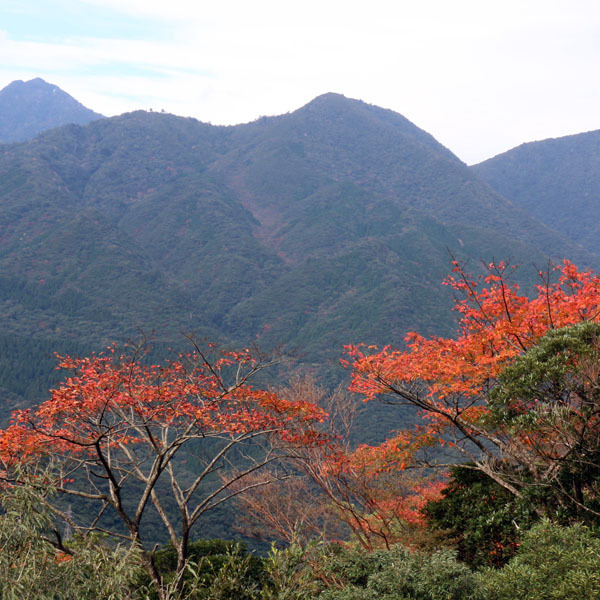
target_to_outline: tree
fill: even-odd
[[[36,408],[14,413],[12,425],[0,433],[0,457],[6,466],[5,481],[15,480],[14,465],[27,463],[30,469],[50,463],[54,468],[50,481],[60,493],[87,503],[88,522],[78,523],[56,504],[53,510],[78,531],[101,531],[126,540],[137,549],[145,569],[155,585],[161,598],[167,597],[151,551],[145,545],[144,518],[152,506],[160,518],[177,553],[176,586],[180,587],[187,560],[191,529],[206,512],[247,489],[242,480],[267,465],[277,464],[295,445],[310,446],[323,443],[324,438],[313,426],[326,417],[321,409],[303,400],[289,401],[268,390],[252,388],[249,380],[270,363],[250,350],[218,353],[213,347],[208,355],[197,347],[194,352],[164,365],[144,365],[139,351],[119,356],[113,348],[107,354],[88,358],[62,357],[59,367],[74,373],[51,393],[51,398]],[[107,527],[108,516],[120,523],[120,527]],[[63,548],[67,543],[57,534],[55,544]],[[267,480],[252,481],[251,486],[264,485]],[[176,506],[176,517],[169,510],[169,504]]]
[[[596,503],[598,491],[593,465],[599,448],[599,362],[596,324],[600,317],[600,279],[590,272],[581,272],[566,260],[558,269],[558,282],[551,283],[552,269],[542,274],[533,299],[521,294],[517,285],[511,284],[508,267],[502,263],[488,265],[483,287],[454,261],[453,275],[445,281],[457,292],[456,310],[461,314],[456,338],[425,338],[415,333],[406,336],[407,349],[348,347],[349,361],[353,369],[352,389],[370,400],[375,399],[412,406],[420,411],[424,424],[416,435],[422,444],[422,451],[411,454],[415,433],[401,432],[381,450],[382,458],[402,469],[421,464],[439,464],[427,458],[426,447],[432,445],[457,453],[514,495],[520,497],[525,489],[536,488],[549,503],[556,503],[566,510],[600,516]]]
[[[479,592],[476,576],[466,565],[459,563],[450,551],[444,550],[428,553],[414,552],[402,545],[396,545],[388,550],[381,549],[369,552],[362,548],[344,547],[330,548],[321,559],[324,571],[328,572],[331,584],[315,598],[322,600],[485,600]]]
[[[521,452],[529,466],[527,475],[532,481],[543,485],[537,486],[536,500],[544,503],[561,518],[596,519],[600,513],[600,323],[585,321],[572,326],[549,331],[534,347],[519,357],[498,376],[497,385],[489,394],[489,424],[501,427],[523,446]]]
[[[245,513],[257,524],[259,530],[268,532],[275,538],[303,543],[316,535],[326,540],[348,539],[349,535],[365,549],[370,551],[380,547],[390,548],[393,544],[401,542],[415,546],[426,542],[425,521],[421,510],[427,501],[438,498],[443,484],[436,481],[422,470],[399,471],[380,459],[381,449],[362,445],[355,447],[350,443],[351,431],[357,409],[357,399],[339,388],[329,393],[309,377],[293,379],[287,387],[278,390],[278,395],[293,403],[305,398],[325,408],[329,418],[319,426],[329,443],[318,445],[297,445],[290,454],[290,465],[295,468],[288,479],[271,487],[267,495],[255,489],[239,499]],[[418,448],[419,439],[407,452],[414,453]],[[319,572],[319,565],[314,565],[315,571]]]
[[[538,517],[529,498],[519,499],[479,470],[465,465],[451,469],[450,479],[442,490],[442,498],[427,503],[424,509],[428,527],[436,531],[439,540],[450,542],[456,549],[458,559],[472,567],[490,566],[499,567],[505,564],[518,550],[522,533],[530,528]]]

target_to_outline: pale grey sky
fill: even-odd
[[[2,0],[0,11],[0,88],[14,80],[39,76],[59,86],[92,109],[110,115],[140,108],[166,111],[219,124],[233,124],[294,110],[320,94],[332,91],[395,110],[430,133],[467,163],[474,163],[527,141],[600,129],[600,3],[596,0],[394,0],[319,0],[159,0]]]

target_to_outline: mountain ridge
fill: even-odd
[[[28,81],[16,80],[9,84],[0,91],[0,143],[22,142],[33,138],[40,133],[49,129],[71,123],[84,124],[104,116],[87,108],[57,86],[38,77]]]
[[[452,301],[449,291],[440,284],[450,268],[449,249],[463,260],[509,259],[544,264],[548,255],[593,265],[599,260],[530,217],[475,176],[469,168],[431,136],[399,114],[336,94],[324,94],[292,113],[234,126],[216,126],[168,114],[137,111],[83,125],[68,125],[44,132],[30,142],[0,147],[0,307],[6,334],[95,348],[154,330],[159,339],[175,346],[184,331],[238,345],[258,344],[267,350],[283,343],[313,369],[334,371],[344,343],[401,343],[405,332],[416,329],[425,334],[446,333],[452,326],[445,317]]]
[[[489,183],[492,187],[551,227],[559,229],[575,243],[588,248],[596,254],[600,252],[600,130],[523,144],[508,151],[472,167],[474,173]]]

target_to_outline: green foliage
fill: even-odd
[[[329,573],[337,579],[339,589],[327,589],[317,597],[321,600],[475,600],[482,598],[477,591],[477,580],[468,567],[458,562],[450,551],[440,551],[430,554],[413,552],[401,546],[395,546],[390,551],[380,550],[369,554],[363,550],[341,548],[329,558],[326,567]]]
[[[188,599],[195,598],[209,600],[255,600],[258,596],[259,584],[255,574],[257,558],[248,555],[244,556],[237,548],[226,555],[226,559],[217,570],[214,566],[211,574],[199,575],[198,570],[204,568],[202,562],[195,567],[192,562],[190,570],[197,587],[196,592],[188,595]]]
[[[522,544],[517,555],[501,570],[484,570],[478,576],[485,597],[491,600],[580,600],[600,597],[600,539],[592,535],[591,531],[580,524],[564,527],[545,521],[536,525],[523,536]]]
[[[179,595],[168,584],[177,560],[174,549],[166,547],[156,552],[156,563],[166,585],[166,597],[175,600],[512,600],[577,600],[600,597],[600,539],[580,523],[567,528],[543,520],[524,534],[516,554],[503,569],[486,568],[475,574],[446,550],[429,553],[414,552],[402,546],[370,553],[357,547],[311,543],[306,548],[294,543],[281,551],[274,547],[264,560],[249,554],[242,545],[222,540],[205,540],[192,543],[183,592]],[[63,542],[72,556],[58,551],[48,540],[60,541],[54,533],[55,525],[44,499],[49,492],[33,480],[28,485],[4,488],[1,495],[0,538],[0,597],[7,600],[151,600],[156,597],[141,571],[139,556],[122,548],[110,545],[99,536],[73,537]],[[469,481],[465,475],[474,473],[463,468],[454,475],[455,486],[467,484],[471,492],[482,491],[489,496],[494,486],[482,481]]]
[[[312,600],[322,587],[316,580],[307,560],[309,555],[316,552],[318,547],[316,543],[311,544],[306,549],[295,543],[283,549],[272,547],[267,557],[261,558],[247,553],[244,546],[237,543],[217,539],[196,541],[190,545],[190,557],[186,568],[184,590],[180,596],[171,591],[174,600]],[[176,563],[176,556],[173,548],[168,546],[156,552],[156,564],[167,588],[172,587],[172,579]],[[148,591],[148,600],[152,600],[158,597],[145,574],[139,573],[138,586]]]
[[[0,389],[5,391],[0,397],[0,426],[7,426],[12,410],[44,400],[48,395],[48,390],[59,382],[60,376],[56,369],[57,361],[55,353],[64,354],[83,355],[91,353],[91,348],[80,343],[53,338],[49,339],[38,339],[22,336],[0,333]]]
[[[274,544],[264,562],[265,576],[263,580],[263,586],[261,590],[260,600],[310,600],[316,597],[320,586],[315,579],[315,573],[311,568],[309,562],[310,555],[319,556],[319,547],[316,542],[310,543],[306,548],[297,543],[293,542],[287,547],[279,550]]]
[[[64,541],[64,545],[73,555],[58,551],[48,540],[58,540],[54,533],[55,526],[52,515],[44,502],[44,497],[49,491],[32,480],[29,484],[15,487],[4,487],[0,492],[0,503],[2,511],[0,518],[0,597],[7,600],[94,600],[101,598],[108,600],[124,600],[135,596],[132,586],[138,561],[135,553],[119,546],[110,545],[99,536],[76,537]],[[65,527],[59,524],[57,528]]]
[[[459,559],[473,567],[503,565],[514,555],[519,545],[521,531],[528,529],[537,519],[533,504],[528,499],[519,499],[480,471],[464,467],[454,467],[451,472],[449,483],[443,491],[441,500],[429,502],[424,511],[428,519],[428,526],[436,531],[440,538],[456,546]]]
[[[219,539],[212,540],[200,540],[190,543],[188,561],[184,577],[183,597],[187,600],[254,600],[257,596],[263,572],[262,560],[256,556],[248,553],[244,545],[236,542]],[[155,552],[155,565],[167,588],[172,583],[177,564],[177,556],[175,550],[170,544]],[[149,577],[140,571],[137,581],[139,586],[149,590],[149,600],[159,597],[152,588]]]
[[[489,405],[492,416],[495,420],[514,429],[518,430],[525,426],[535,426],[536,418],[536,410],[522,411],[523,406],[531,406],[542,403],[548,408],[567,405],[572,394],[590,396],[586,370],[600,359],[600,324],[588,320],[572,326],[549,331],[534,347],[518,358],[499,375],[497,385],[491,392]],[[598,393],[592,388],[591,393]]]
[[[546,506],[546,510],[564,520],[596,520],[594,513],[600,509],[597,489],[600,482],[600,444],[597,438],[597,417],[600,406],[600,378],[598,372],[600,361],[600,324],[588,321],[576,325],[550,331],[532,348],[517,359],[499,375],[496,387],[490,393],[490,419],[510,434],[516,434],[524,430],[540,437],[538,458],[556,455],[553,444],[559,447],[560,462],[551,487],[544,485],[532,491],[538,502],[542,501]],[[559,443],[571,448],[569,452],[561,451]],[[581,510],[584,506],[590,510],[586,512]]]
[[[243,545],[221,540],[202,540],[191,544],[191,555],[186,569],[184,590],[180,596],[171,591],[174,600],[313,600],[324,586],[315,576],[310,560],[325,560],[321,547],[315,541],[305,548],[294,542],[282,550],[273,546],[268,555],[262,559],[247,553]],[[171,585],[173,572],[176,564],[176,557],[172,548],[166,547],[156,552],[156,562],[167,588]],[[146,576],[141,575],[138,584],[144,589],[149,590],[148,600],[158,597],[150,586]]]

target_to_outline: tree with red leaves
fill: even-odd
[[[0,458],[5,466],[4,478],[8,482],[23,464],[45,471],[49,462],[55,471],[50,483],[62,493],[88,503],[90,516],[87,523],[77,523],[57,507],[56,512],[79,532],[102,531],[127,540],[139,549],[143,563],[161,598],[167,595],[155,565],[153,552],[145,547],[144,517],[151,506],[158,514],[177,553],[176,586],[181,590],[191,529],[202,515],[249,487],[261,486],[269,480],[252,478],[246,487],[243,480],[267,465],[274,465],[295,446],[320,445],[325,439],[313,426],[326,417],[322,410],[306,401],[289,401],[268,390],[252,388],[249,380],[270,363],[250,350],[206,354],[197,347],[195,352],[164,365],[145,365],[137,352],[120,356],[112,349],[104,355],[81,358],[62,357],[59,366],[73,373],[51,393],[51,397],[36,408],[15,413],[10,427],[0,433]],[[118,517],[121,527],[107,529],[109,512]],[[56,546],[69,553],[68,543],[57,533]],[[168,506],[178,508],[175,518]]]
[[[591,272],[582,272],[566,260],[561,266],[540,273],[535,297],[528,298],[511,282],[506,264],[489,264],[482,282],[469,276],[457,262],[447,282],[457,293],[456,308],[460,316],[458,332],[454,338],[425,338],[413,332],[406,337],[407,349],[348,347],[349,363],[353,370],[352,390],[363,395],[365,401],[377,399],[411,406],[419,410],[423,420],[417,431],[403,431],[379,448],[370,450],[374,459],[403,469],[435,463],[427,459],[427,448],[446,448],[445,456],[458,454],[516,496],[534,492],[557,509],[600,517],[599,459],[600,447],[600,279]],[[550,277],[556,269],[559,279],[553,284]]]
[[[351,536],[352,540],[368,551],[383,547],[388,549],[398,543],[414,546],[427,542],[425,531],[425,520],[421,510],[427,501],[439,498],[443,484],[424,471],[397,469],[385,459],[390,453],[380,447],[374,448],[363,443],[357,447],[351,443],[351,430],[360,404],[357,397],[350,395],[340,387],[330,392],[318,386],[311,377],[293,378],[287,387],[278,389],[278,395],[290,401],[305,399],[325,408],[328,417],[321,427],[329,442],[321,445],[297,445],[290,454],[290,465],[296,468],[291,477],[270,487],[267,495],[256,489],[238,499],[250,524],[246,531],[258,529],[285,541],[304,543],[316,535],[326,540],[344,540]]]

